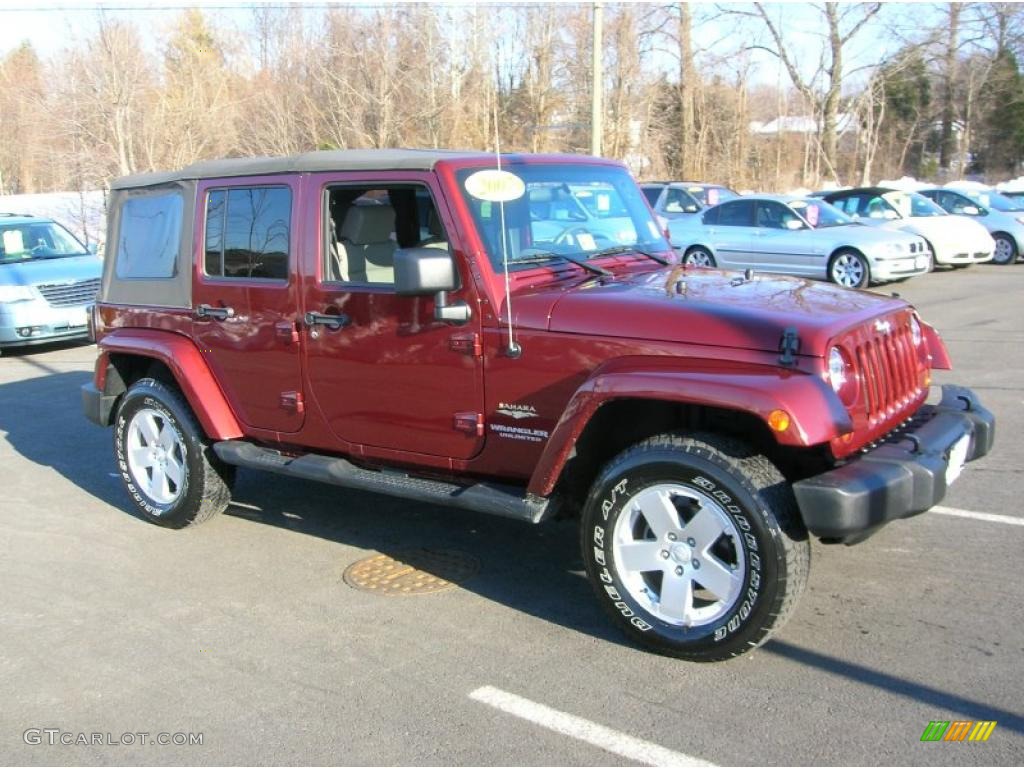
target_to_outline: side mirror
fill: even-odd
[[[408,296],[428,295],[443,291],[455,290],[458,286],[458,276],[452,255],[446,250],[439,248],[414,247],[406,249],[396,249],[394,256],[395,291],[397,295]]]
[[[788,230],[793,231],[800,230],[804,228],[804,224],[798,219],[787,219],[784,226]]]
[[[401,296],[414,296],[435,295],[434,318],[439,321],[459,323],[467,322],[471,317],[471,307],[464,302],[448,303],[447,292],[459,288],[459,278],[453,257],[447,250],[438,248],[415,247],[395,250],[394,261],[395,293]]]
[[[981,212],[979,208],[975,206],[966,206],[962,209],[962,213],[967,215],[974,216],[978,216]]]

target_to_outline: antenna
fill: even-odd
[[[504,199],[498,200],[499,210],[500,238],[504,278],[505,298],[508,317],[508,344],[505,351],[508,357],[515,359],[521,355],[523,348],[515,341],[513,333],[513,318],[507,248],[506,244],[507,238],[504,204]],[[497,169],[500,173],[502,169],[498,120],[498,99],[496,94],[494,106],[495,152]]]

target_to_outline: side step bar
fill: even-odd
[[[277,451],[238,440],[216,442],[212,447],[221,460],[232,465],[277,473],[362,490],[377,492],[410,500],[436,503],[536,523],[544,519],[549,500],[534,496],[512,486],[484,483],[466,486],[418,477],[395,471],[378,471],[361,468],[344,459],[316,454],[307,454],[297,457],[286,456]]]

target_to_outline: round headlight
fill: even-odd
[[[838,393],[843,389],[847,382],[847,362],[840,348],[836,347],[832,347],[829,353],[828,360],[828,374],[830,383],[833,389]]]
[[[920,323],[916,317],[912,315],[911,318],[910,323],[912,339],[915,346],[921,346],[923,339],[923,335]]]

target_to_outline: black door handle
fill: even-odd
[[[212,318],[220,320],[224,320],[229,318],[234,317],[235,313],[234,309],[230,307],[214,307],[207,304],[201,304],[196,307],[195,313],[196,317],[201,319]]]
[[[304,322],[307,327],[313,327],[319,325],[325,326],[331,330],[338,330],[349,324],[350,319],[347,315],[341,314],[327,314],[312,312],[306,312],[304,316]]]

